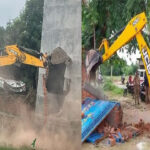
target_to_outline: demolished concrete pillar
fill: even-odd
[[[81,113],[80,109],[81,97],[81,1],[79,0],[45,0],[44,7],[43,25],[42,34],[41,48],[41,52],[51,54],[51,53],[56,47],[60,47],[66,51],[66,52],[71,58],[73,62],[71,70],[71,89],[68,95],[66,96],[64,105],[63,110],[63,114],[67,119],[76,120],[80,121],[80,115]],[[44,113],[44,105],[43,96],[44,98],[43,89],[43,85],[42,76],[45,72],[44,69],[39,69],[39,76],[37,92],[36,109],[36,113],[39,114],[43,115]]]

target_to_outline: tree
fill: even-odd
[[[122,4],[120,1],[120,3],[116,0],[104,0],[106,1],[100,0],[93,0],[89,2],[88,7],[84,5],[83,4],[82,15],[82,36],[83,46],[88,49],[93,47],[92,41],[93,37],[92,27],[94,24],[95,30],[96,47],[97,45],[98,47],[101,41],[104,37],[108,37],[111,35],[112,31],[116,29],[120,25],[120,21],[118,23],[116,20],[120,20],[121,16],[117,14],[120,14],[114,10],[116,10],[116,9],[121,12],[122,11],[121,6],[122,8]],[[117,18],[114,20],[113,18]],[[113,15],[112,13],[113,11]]]
[[[111,68],[113,65],[113,70],[112,75],[118,75],[116,76],[121,75],[126,72],[125,67],[126,69],[127,65],[126,61],[120,58],[119,57],[118,55],[114,55],[113,57],[108,60],[103,64],[101,66],[101,71],[103,75],[111,75]]]
[[[82,46],[87,50],[88,50],[95,47],[94,45],[98,48],[101,43],[103,38],[107,38],[109,42],[110,46],[113,43],[116,38],[117,37],[109,39],[110,37],[116,33],[125,26],[127,25],[131,18],[140,13],[144,11],[145,12],[148,19],[150,19],[150,1],[148,0],[89,0],[85,6],[83,2],[82,9]],[[119,60],[117,55],[114,55],[114,56],[102,65],[101,66],[102,73],[105,75],[110,75],[111,67],[113,64],[113,75],[120,75],[124,73],[129,74],[133,74],[137,68],[137,66],[132,64],[130,68],[125,62],[120,59]],[[128,53],[135,53],[138,47],[137,42],[134,38],[126,47],[128,49]],[[146,41],[150,40],[150,36],[144,35],[144,37]],[[93,39],[95,39],[96,43],[97,44],[94,44],[93,43]],[[150,32],[150,23],[148,23],[149,30]],[[95,34],[93,31],[93,26],[94,24]],[[108,68],[107,70],[105,69]]]
[[[130,19],[137,14],[143,11],[146,11],[147,16],[149,13],[147,8],[147,12],[146,9],[147,5],[149,9],[148,4],[144,3],[147,1],[143,0],[104,0],[106,1],[100,0],[90,0],[88,4],[88,9],[87,7],[83,5],[82,14],[83,21],[82,26],[82,43],[84,48],[89,49],[93,47],[93,44],[91,43],[92,37],[93,39],[91,24],[93,25],[94,23],[95,27],[96,44],[97,48],[101,42],[103,38],[109,38],[110,36],[118,31],[127,24]],[[134,39],[129,45],[129,51],[133,52],[137,49],[137,44]],[[110,42],[111,44],[116,39],[111,39]],[[90,16],[94,16],[94,20],[92,20]],[[90,11],[90,10],[94,10],[95,11]]]
[[[92,36],[93,41],[92,42],[93,48],[96,49],[96,27],[98,23],[99,16],[97,12],[97,1],[92,2],[94,3],[88,3],[88,6],[87,3],[84,2],[83,4],[82,19],[83,17],[82,24],[82,29],[84,34],[84,31],[86,35],[87,34],[84,40],[83,41],[83,42],[87,42],[88,40],[88,43],[90,39]],[[86,38],[88,38],[87,41],[86,40]],[[89,39],[88,37],[89,35]]]
[[[21,26],[22,30],[20,33],[19,37],[17,41],[18,44],[23,46],[29,48],[33,49],[37,51],[40,51],[41,41],[42,28],[43,16],[43,12],[44,0],[28,0],[26,3],[25,10],[21,13],[20,17],[21,21],[23,24],[23,26]],[[37,85],[37,78],[38,68],[29,66],[27,65],[22,65],[21,70],[25,70],[25,72],[21,72],[23,73],[20,75],[24,76],[25,75],[27,82],[30,83],[35,89]],[[29,79],[29,82],[28,81]]]
[[[4,48],[5,44],[5,29],[2,27],[0,27],[0,48]]]
[[[19,44],[20,44],[26,47],[40,51],[41,37],[42,28],[43,16],[43,10],[44,0],[29,0],[26,2],[26,6],[25,9],[21,15],[20,16],[22,23],[23,21],[24,27],[24,28],[22,32],[21,33],[19,40],[18,39]]]

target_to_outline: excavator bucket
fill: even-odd
[[[93,50],[89,50],[87,53],[85,63],[87,75],[88,79],[91,81],[96,79],[96,71],[98,67],[101,63],[102,61],[101,62],[101,57],[100,53],[95,50],[91,49]]]
[[[47,63],[46,67],[47,69],[46,80],[44,76],[43,78],[43,82],[44,96],[45,109],[44,107],[45,113],[45,124],[47,120],[47,116],[48,112],[51,112],[51,114],[59,112],[59,111],[61,108],[63,103],[64,97],[69,91],[70,84],[68,87],[68,82],[66,82],[69,77],[68,73],[67,73],[69,68],[69,64],[72,63],[71,59],[63,49],[59,47],[58,47],[52,51],[51,55],[46,57]],[[48,109],[47,104],[48,99],[52,101],[53,98],[53,108]],[[61,103],[59,102],[59,104],[57,103],[61,98]]]
[[[71,59],[63,49],[59,47],[58,47],[54,49],[48,59],[48,70],[46,84],[47,91],[52,93],[63,94],[64,86],[64,82],[65,78],[67,75],[67,66],[72,62]]]

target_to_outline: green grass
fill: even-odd
[[[34,149],[24,146],[23,146],[19,148],[14,148],[10,146],[0,146],[0,150],[32,150]]]
[[[106,79],[111,79],[113,81],[121,81],[121,76],[111,76],[113,77],[109,76],[102,76]],[[129,76],[125,76],[125,81],[127,81]]]
[[[106,91],[108,91],[112,92],[112,94],[118,95],[122,95],[123,93],[123,89],[121,89],[114,85],[111,79],[105,78],[104,87],[102,88]]]

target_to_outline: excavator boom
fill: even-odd
[[[100,45],[99,49],[101,52],[101,50],[104,45],[105,52],[103,56],[102,55],[102,60],[103,62],[107,60],[119,49],[129,42],[134,38],[136,37],[137,33],[139,33],[143,28],[146,25],[147,21],[146,16],[144,12],[132,18],[125,28],[121,34],[113,44],[109,47],[108,41],[105,39],[103,40],[101,45]]]
[[[44,64],[44,60],[40,58],[38,58],[32,55],[20,50],[18,46],[16,45],[9,45],[11,46],[6,46],[5,48],[5,52],[9,55],[4,56],[0,56],[0,66],[12,65],[13,64],[17,62],[25,64],[34,66],[43,68],[45,67]]]
[[[101,62],[102,63],[109,59],[112,55],[116,53],[117,51],[118,50],[133,39],[134,38],[136,38],[138,44],[142,59],[146,72],[146,73],[148,80],[150,86],[150,50],[142,34],[142,30],[146,24],[147,23],[147,19],[145,13],[143,12],[132,18],[123,31],[120,35],[114,42],[110,47],[108,42],[105,38],[102,42],[99,48],[100,52],[104,46],[105,53],[102,55]]]

